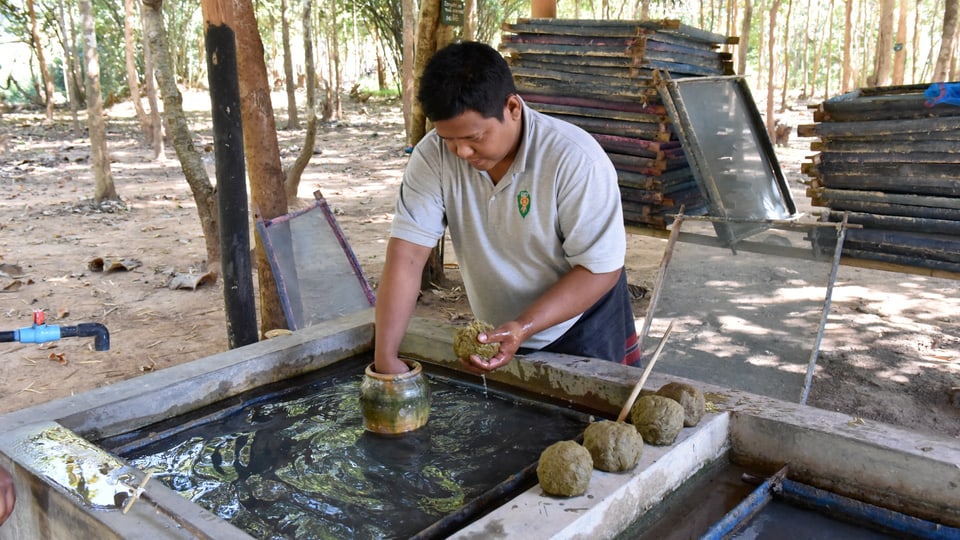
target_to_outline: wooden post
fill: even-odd
[[[231,349],[258,341],[256,311],[250,253],[249,218],[245,174],[243,139],[240,111],[240,98],[237,71],[236,43],[234,31],[228,23],[231,10],[229,2],[214,0],[203,0],[202,5],[205,22],[205,41],[211,99],[216,170],[223,280],[228,339]]]

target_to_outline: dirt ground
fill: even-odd
[[[67,338],[43,344],[0,343],[0,414],[158,370],[225,350],[227,345],[221,283],[203,283],[195,289],[167,287],[174,275],[201,272],[205,250],[192,196],[169,146],[166,159],[152,162],[148,149],[137,139],[131,106],[121,105],[108,111],[108,134],[113,176],[123,204],[92,206],[93,182],[86,139],[70,132],[69,112],[59,111],[56,123],[45,123],[41,112],[8,111],[0,115],[0,288],[0,331],[30,326],[33,310],[44,310],[48,324],[102,323],[110,330],[111,348],[106,352],[94,352],[92,338]],[[899,273],[841,267],[809,404],[849,414],[852,422],[876,420],[960,439],[960,326],[960,305],[954,280]],[[306,200],[319,188],[332,207],[370,281],[376,285],[381,268],[396,190],[406,159],[398,104],[370,102],[362,105],[345,101],[345,120],[320,128],[314,158],[302,177],[300,196]],[[448,250],[447,285],[423,295],[417,315],[455,323],[470,319],[454,259]],[[652,290],[665,246],[665,240],[636,234],[629,236],[627,270],[630,284]],[[777,153],[801,210],[809,211],[801,182],[800,165],[811,153],[808,140],[794,139]],[[201,94],[186,96],[198,149],[210,142],[208,97]],[[294,160],[303,131],[282,131],[278,134],[285,164]],[[124,262],[124,269],[104,271],[91,264],[97,257]],[[791,115],[792,124],[812,122],[806,110],[799,106]],[[635,314],[644,315],[650,294],[635,301]],[[213,178],[213,154],[205,156]],[[286,116],[278,109],[278,125],[285,125]]]

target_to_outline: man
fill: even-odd
[[[416,145],[404,174],[376,303],[375,370],[382,373],[402,373],[409,369],[398,357],[399,346],[414,310],[424,263],[448,226],[473,314],[497,328],[477,337],[481,343],[499,343],[499,353],[486,361],[476,356],[461,361],[475,373],[485,373],[508,364],[518,351],[541,350],[595,357],[634,365],[639,359],[636,331],[623,269],[626,242],[616,170],[598,143],[585,130],[529,109],[517,93],[507,61],[494,49],[481,43],[467,42],[447,46],[432,57],[421,78],[418,99],[435,128]]]
[[[0,525],[3,524],[12,512],[15,504],[16,496],[12,478],[6,469],[0,467]]]

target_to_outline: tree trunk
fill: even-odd
[[[958,22],[958,9],[960,9],[960,0],[946,0],[944,12],[943,26],[940,47],[936,62],[932,80],[935,82],[943,82],[947,80],[947,75],[949,71],[957,32]]]
[[[135,112],[146,142],[152,146],[154,133],[149,124],[149,120],[143,107],[140,96],[139,75],[136,68],[134,34],[133,24],[135,19],[134,6],[134,0],[124,0],[125,17],[124,22],[125,62],[127,80],[130,91],[130,98],[133,104]]]
[[[112,177],[106,141],[106,129],[103,117],[103,108],[99,78],[100,72],[94,17],[91,0],[79,0],[78,4],[82,20],[82,29],[86,70],[86,83],[88,126],[95,183],[94,201],[98,204],[105,200],[119,200]]]
[[[332,108],[333,118],[339,120],[343,117],[341,95],[340,89],[343,88],[342,73],[342,65],[340,56],[339,41],[340,28],[338,15],[339,7],[336,0],[330,0],[330,7],[332,18],[329,30],[331,71],[330,79],[332,88]]]
[[[238,71],[243,129],[243,140],[251,191],[251,201],[255,210],[262,219],[272,219],[287,213],[287,203],[284,187],[284,175],[280,158],[278,141],[263,48],[252,4],[249,0],[233,1],[236,30]],[[260,296],[260,323],[262,332],[288,328],[274,277],[262,243],[258,240],[255,250]]]
[[[31,27],[31,38],[33,47],[37,55],[38,62],[44,84],[45,94],[46,118],[48,122],[53,120],[55,90],[52,78],[45,60],[33,0],[27,0],[28,15]]]
[[[825,75],[823,99],[828,99],[831,89],[830,85],[832,68],[833,63],[828,59],[832,59],[832,53],[834,25],[828,24],[829,28],[828,35],[828,39],[826,53],[825,57],[829,67],[825,70],[826,74]],[[833,11],[835,4],[835,0],[830,0],[829,4],[828,15],[826,20],[831,21],[833,17]],[[817,64],[815,64],[814,73],[817,73]]]
[[[164,136],[158,100],[152,45],[146,37],[147,33],[145,18],[141,14],[141,25],[143,40],[144,62],[146,93],[149,110],[148,125],[152,134],[150,138],[152,144],[154,160],[163,159],[164,153]]]
[[[739,43],[738,56],[737,73],[744,77],[746,73],[746,67],[749,48],[752,13],[753,9],[753,4],[752,0],[744,0],[744,3]],[[648,10],[647,5],[643,9]]]
[[[216,191],[210,181],[200,155],[193,145],[193,138],[182,104],[182,97],[177,85],[162,16],[162,0],[143,0],[142,5],[142,15],[144,26],[144,38],[149,46],[156,64],[155,74],[164,105],[164,115],[177,157],[194,198],[205,242],[207,259],[206,263],[207,271],[220,275],[221,255],[219,233],[219,222],[216,198]]]
[[[810,84],[810,66],[809,45],[811,41],[809,30],[811,16],[813,12],[811,9],[811,0],[807,0],[806,4],[804,26],[802,51],[803,65],[802,69],[803,75],[803,82],[802,97],[805,99],[812,95]],[[822,10],[817,8],[816,13],[818,17]],[[817,25],[818,29],[821,26]]]
[[[874,72],[869,81],[873,86],[889,86],[892,79],[893,49],[893,36],[895,0],[881,0],[880,5],[880,22],[875,55]]]
[[[416,0],[401,0],[402,16],[402,32],[401,93],[405,132],[409,146],[412,139],[412,116],[415,105],[415,36],[417,20],[416,5]]]
[[[431,56],[438,50],[450,42],[453,36],[452,28],[440,23],[441,7],[441,0],[422,0],[420,7],[420,19],[417,34],[418,39],[416,47],[415,64],[415,80],[419,82],[419,78]],[[439,243],[433,250],[425,265],[421,278],[421,290],[428,290],[435,285],[444,285],[446,280],[444,275],[442,250],[443,240],[442,236]],[[428,128],[426,118],[419,103],[414,98],[414,105],[408,143],[412,148],[425,135]],[[418,90],[419,84],[415,84],[414,91],[414,97]]]
[[[787,109],[787,93],[789,85],[790,69],[790,28],[792,13],[792,9],[793,3],[798,0],[788,0],[788,6],[784,28],[783,43],[783,53],[782,57],[783,75],[781,93],[781,102],[779,111],[782,113]]]
[[[307,124],[304,142],[296,160],[287,172],[284,185],[288,202],[296,200],[302,173],[312,157],[317,129],[316,100],[316,79],[315,62],[313,52],[313,42],[311,17],[312,9],[312,0],[304,0],[302,21],[303,27],[303,42],[305,61],[307,102],[306,106],[307,116]]]
[[[429,59],[438,48],[437,39],[437,32],[440,25],[440,0],[422,0],[420,4],[419,22],[416,34],[417,39],[414,62],[414,74],[413,103],[411,115],[411,125],[408,134],[408,143],[412,148],[426,133],[426,119],[420,106],[415,97],[419,87],[419,76],[423,71]]]
[[[67,26],[66,22],[65,5],[64,7],[65,0],[59,0],[58,6],[60,18],[57,22],[63,40],[62,47],[64,50],[64,66],[63,73],[65,90],[71,111],[73,133],[77,135],[80,131],[78,115],[79,92],[76,91],[75,79],[72,75],[75,71],[76,58],[74,54],[73,25]]]
[[[464,5],[462,39],[465,41],[473,41],[476,39],[477,21],[477,0],[465,0]],[[555,11],[555,0],[554,1],[554,13]]]
[[[855,0],[845,0],[845,19],[843,43],[842,73],[841,78],[841,93],[849,92],[853,86],[852,51],[852,18],[853,4]]]
[[[284,58],[284,68],[287,103],[287,129],[292,130],[299,129],[299,121],[296,100],[296,80],[294,76],[293,63],[290,42],[289,22],[287,16],[287,4],[286,0],[281,0],[281,9],[280,13],[282,34],[282,43]]]
[[[776,29],[777,14],[782,0],[773,0],[770,10],[769,17],[768,56],[768,82],[766,98],[766,125],[769,136],[771,140],[775,140],[774,96],[775,92],[775,75],[777,64],[777,60],[775,55]]]
[[[892,83],[894,85],[903,85],[905,77],[906,54],[907,50],[906,44],[907,40],[907,26],[908,4],[907,0],[899,0],[899,6],[897,30],[894,48]]]

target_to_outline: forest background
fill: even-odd
[[[0,178],[8,189],[3,198],[11,216],[0,221],[0,277],[2,313],[9,323],[21,322],[30,307],[45,307],[54,322],[90,317],[118,330],[117,351],[135,351],[133,364],[77,354],[67,368],[66,344],[44,361],[20,348],[20,362],[0,366],[0,412],[223,350],[223,298],[202,291],[189,299],[155,284],[166,271],[136,268],[123,278],[111,273],[95,280],[72,259],[90,254],[122,231],[125,236],[110,249],[132,248],[122,242],[137,242],[137,254],[159,249],[176,262],[204,260],[199,275],[219,277],[221,293],[244,276],[221,275],[217,186],[225,185],[218,169],[216,185],[208,178],[212,155],[222,152],[211,132],[210,101],[221,83],[206,55],[225,44],[210,29],[235,30],[246,171],[253,206],[266,218],[281,215],[310,196],[298,183],[306,164],[367,170],[364,182],[335,188],[372,203],[347,208],[341,219],[349,236],[375,227],[372,245],[354,244],[373,282],[377,276],[365,262],[380,256],[396,176],[374,186],[386,166],[402,170],[403,147],[414,143],[427,127],[411,99],[418,67],[440,44],[459,38],[498,44],[504,23],[531,15],[530,0],[422,0],[335,0],[206,2],[69,0],[0,0],[0,121],[0,148]],[[806,105],[866,86],[918,84],[957,79],[958,0],[798,0],[622,3],[599,1],[556,4],[558,18],[609,19],[678,19],[685,24],[738,39],[727,47],[737,73],[744,74],[770,129],[778,117],[794,123]],[[868,381],[845,374],[834,379],[861,383],[862,391],[839,386],[833,395],[878,403],[871,416],[857,402],[850,411],[907,425],[925,423],[960,437],[955,404],[949,409],[944,388],[956,390],[960,358],[956,354],[958,314],[942,310],[929,318],[935,322],[900,333],[898,352],[872,371],[852,364]],[[227,323],[229,347],[241,344],[283,324],[269,267],[258,248],[252,267],[258,281],[259,306],[238,310],[254,317],[253,336],[237,335],[235,322]],[[888,416],[898,408],[890,406],[920,372],[940,374],[934,383],[918,381],[916,415]],[[857,305],[845,317],[888,318],[887,310]],[[203,247],[198,255],[182,227],[202,230]],[[917,311],[940,304],[914,294]],[[462,291],[446,291],[457,298],[455,320],[463,309]],[[400,130],[392,123],[393,108],[403,111]],[[655,268],[661,246],[646,252]],[[26,262],[25,277],[7,271]],[[346,136],[361,124],[373,131]],[[348,144],[351,152],[336,153],[338,143]],[[425,275],[425,287],[442,280]],[[111,168],[123,176],[115,186]],[[381,136],[401,130],[405,137]],[[182,195],[184,178],[190,194]]]

